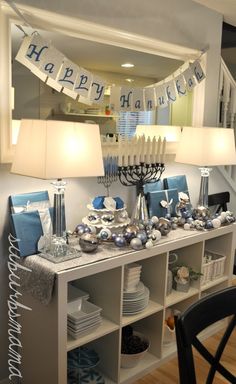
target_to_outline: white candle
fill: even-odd
[[[157,147],[155,161],[156,163],[160,163],[160,159],[161,147],[161,137],[159,136],[157,144]]]
[[[149,136],[146,143],[146,164],[150,164],[151,162],[151,140]]]
[[[157,148],[157,143],[156,138],[154,135],[152,142],[152,150],[151,155],[152,159],[151,161],[154,165],[155,161],[155,156]]]
[[[143,163],[145,158],[145,138],[144,134],[141,138],[141,143],[140,158],[140,162]]]
[[[122,145],[122,141],[121,136],[119,136],[118,147],[118,165],[120,168],[123,164],[123,160]]]
[[[129,142],[129,164],[130,166],[134,165],[134,150],[135,138],[132,138]]]
[[[135,164],[138,165],[140,164],[140,156],[141,142],[141,138],[139,137],[136,142],[135,151]]]
[[[124,150],[123,154],[124,152],[124,160],[123,164],[124,166],[128,166],[128,162],[129,150],[129,142],[127,137],[124,141],[123,152]]]
[[[166,139],[165,137],[162,143],[162,148],[161,161],[159,162],[164,163],[165,162],[165,158],[166,146]]]

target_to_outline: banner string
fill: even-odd
[[[12,0],[5,0],[6,2],[20,18],[24,23],[24,25],[29,27],[32,28],[30,24],[28,22],[24,16],[19,10],[15,4]],[[21,32],[25,35],[23,36],[28,36],[28,35],[24,30],[21,25],[17,24],[15,24],[18,29],[22,31]]]

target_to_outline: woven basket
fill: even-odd
[[[201,283],[202,285],[207,284],[207,283],[224,275],[225,264],[226,256],[217,253],[212,251],[206,250],[205,249],[204,262],[202,267],[202,271],[203,275],[201,278]]]

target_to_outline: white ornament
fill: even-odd
[[[91,233],[96,234],[96,227],[91,225],[89,225],[88,228],[89,228]]]
[[[191,226],[189,223],[185,223],[184,226],[184,230],[190,230]]]
[[[226,221],[227,213],[223,211],[222,211],[220,215],[221,224],[222,223],[224,223]]]
[[[217,218],[213,219],[212,222],[213,228],[215,228],[215,229],[220,227],[221,225],[221,221]]]
[[[161,235],[162,236],[160,231],[158,230],[153,230],[151,233],[153,243],[155,244],[161,239]]]
[[[145,245],[145,246],[147,249],[151,249],[154,245],[152,241],[150,240],[148,240]]]
[[[159,222],[159,220],[157,216],[153,216],[152,218],[151,216],[151,220],[153,224],[155,224]]]

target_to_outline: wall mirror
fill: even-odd
[[[144,86],[152,84],[165,78],[181,66],[183,62],[199,55],[198,51],[169,44],[109,28],[102,27],[98,25],[61,16],[56,17],[48,12],[35,10],[31,18],[27,6],[25,11],[32,28],[22,27],[29,34],[35,29],[71,60],[79,65],[104,78],[108,84],[127,85],[132,81],[132,86]],[[15,26],[23,23],[9,7],[1,7],[1,52],[6,57],[2,66],[5,70],[5,78],[2,78],[2,83],[5,88],[6,100],[4,104],[1,100],[1,162],[10,162],[13,152],[12,119],[31,118],[39,118],[74,119],[78,121],[93,121],[99,124],[102,134],[116,131],[117,123],[105,108],[109,103],[109,92],[105,97],[103,105],[99,106],[98,113],[88,113],[88,106],[80,104],[62,93],[58,93],[42,82],[25,67],[14,60],[15,55],[19,48],[24,34]],[[129,69],[122,69],[121,64],[125,62],[133,62],[136,67]],[[11,106],[11,83],[14,88],[14,110]],[[157,117],[152,112],[150,123],[157,123]],[[3,113],[3,108],[8,112]]]

